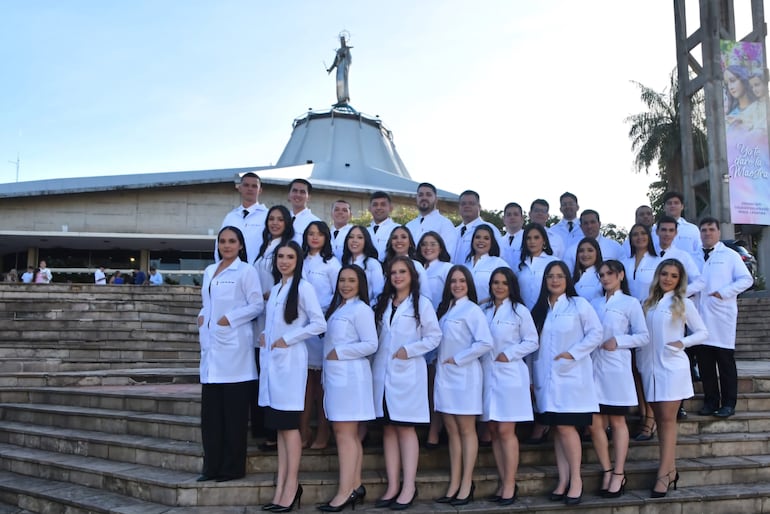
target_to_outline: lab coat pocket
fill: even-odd
[[[237,344],[237,334],[235,330],[232,326],[225,326],[216,324],[214,327],[213,334],[215,342],[220,345],[227,346],[233,346]]]
[[[574,376],[577,368],[579,364],[577,360],[571,359],[560,359],[556,361],[556,366],[555,370],[558,376],[564,378],[569,378]]]
[[[348,386],[349,380],[349,363],[337,360],[325,360],[323,366],[323,371],[324,387],[329,388],[343,388]]]
[[[442,362],[439,374],[438,372],[436,386],[445,390],[450,389],[463,391],[467,390],[470,384],[467,383],[467,370],[463,367],[452,364],[443,364]]]

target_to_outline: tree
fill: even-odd
[[[625,121],[630,124],[629,133],[632,149],[635,153],[634,166],[637,172],[643,171],[648,173],[651,166],[656,165],[660,180],[652,184],[648,193],[654,212],[660,212],[660,198],[665,191],[670,190],[683,191],[682,143],[680,129],[681,112],[679,98],[679,86],[675,69],[671,72],[669,88],[660,93],[638,82],[632,82],[640,88],[640,98],[647,107],[648,111],[626,117]],[[693,99],[692,137],[696,156],[695,169],[701,169],[707,161],[707,140],[702,95],[696,95]]]

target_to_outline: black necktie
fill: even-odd
[[[375,225],[373,228],[373,232],[376,234],[379,228],[379,225]]]
[[[510,235],[509,238],[509,246],[513,244],[512,243],[514,239],[515,236],[514,235]]]
[[[423,217],[421,217],[419,223],[421,224],[423,223],[425,218]]]
[[[296,216],[292,216],[292,221],[294,224],[295,219],[296,221]]]
[[[660,257],[663,257],[665,255],[666,251],[667,250],[661,250],[660,255]]]
[[[461,237],[463,237],[467,230],[467,227],[465,226],[463,226],[460,231]]]
[[[706,261],[709,259],[709,255],[713,250],[715,248],[708,248],[710,249],[703,248],[704,256],[704,261]]]
[[[573,227],[574,223],[573,221],[569,221],[567,222],[568,226],[568,231],[571,233],[573,231]]]
[[[339,233],[339,231],[337,228],[335,231],[334,229],[333,235],[335,239],[336,239]]]
[[[247,217],[249,214],[249,213],[248,209],[243,209],[242,214],[243,218]]]

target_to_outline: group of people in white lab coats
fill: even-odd
[[[524,227],[514,267],[500,257],[503,238],[485,222],[458,233],[458,245],[467,238],[469,247],[464,262],[453,265],[443,237],[434,230],[421,231],[417,243],[409,227],[394,225],[376,240],[386,245],[381,256],[367,227],[351,226],[346,231],[340,259],[332,253],[333,233],[323,220],[306,223],[299,245],[288,209],[276,205],[265,212],[264,239],[256,255],[247,257],[243,232],[235,226],[223,226],[217,238],[219,261],[206,269],[202,287],[203,307],[198,318],[201,338],[202,428],[205,463],[199,480],[230,480],[244,475],[249,394],[259,377],[259,405],[265,408],[265,425],[277,431],[278,468],[274,498],[262,509],[286,513],[299,506],[302,490],[298,477],[305,425],[313,402],[319,402],[324,415],[317,426],[329,419],[339,454],[339,485],[336,495],[317,509],[334,513],[363,502],[361,422],[376,420],[382,424],[387,487],[374,507],[405,511],[418,496],[416,483],[419,449],[416,426],[431,424],[427,442],[435,446],[442,421],[447,432],[450,469],[446,493],[434,501],[460,507],[474,500],[473,472],[478,450],[477,420],[487,422],[499,476],[498,487],[491,500],[507,506],[518,500],[516,474],[520,455],[515,423],[533,421],[553,428],[558,480],[550,499],[574,505],[582,501],[580,427],[589,427],[603,472],[601,494],[612,498],[623,494],[629,437],[624,415],[637,403],[630,355],[634,349],[644,391],[660,430],[660,468],[651,496],[662,496],[675,481],[676,413],[680,401],[693,395],[685,348],[705,342],[709,335],[693,303],[686,296],[688,285],[684,267],[679,260],[656,258],[650,271],[645,263],[654,251],[649,227],[633,226],[630,259],[603,261],[601,244],[588,236],[573,243],[574,270],[553,254],[548,231],[537,222]],[[254,339],[258,341],[260,372],[255,365]],[[612,426],[613,456],[607,440],[606,427]]]

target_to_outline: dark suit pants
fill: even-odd
[[[704,394],[704,405],[715,410],[721,406],[735,408],[737,400],[737,372],[734,354],[734,350],[705,345],[700,345],[695,348]]]
[[[210,384],[202,384],[201,425],[203,449],[204,453],[202,474],[210,477],[225,478],[239,478],[245,475],[249,408],[249,400],[255,385],[255,380],[236,383]]]

